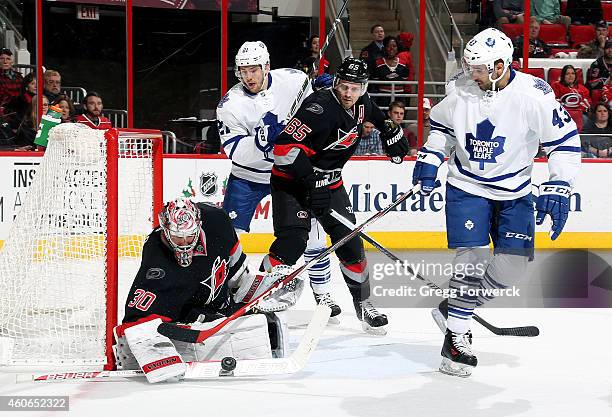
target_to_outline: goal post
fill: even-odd
[[[0,366],[47,369],[54,368],[72,369],[97,367],[111,369],[114,365],[112,331],[118,320],[121,286],[128,288],[139,266],[142,246],[146,237],[157,224],[157,213],[163,205],[162,136],[158,130],[124,129],[94,130],[79,124],[61,124],[51,130],[48,147],[43,157],[20,210],[16,215],[0,254]]]

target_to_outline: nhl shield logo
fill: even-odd
[[[205,196],[211,196],[217,193],[217,175],[214,173],[208,172],[210,173],[203,173],[200,177],[200,189],[201,193]]]

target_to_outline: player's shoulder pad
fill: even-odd
[[[222,111],[225,109],[230,108],[237,105],[246,95],[243,88],[241,83],[238,83],[232,87],[222,98],[219,102],[217,106],[217,111]]]
[[[316,115],[321,115],[326,110],[331,107],[335,104],[335,99],[333,96],[334,92],[330,89],[322,89],[317,91],[305,98],[300,109],[312,113]]]
[[[554,99],[554,93],[552,87],[547,82],[540,78],[535,76],[517,71],[515,71],[514,79],[511,81],[516,84],[514,89],[521,94],[536,99],[540,99],[544,97],[548,98],[553,97]]]

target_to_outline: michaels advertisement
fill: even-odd
[[[606,192],[606,187],[601,186],[601,178],[609,178],[612,165],[607,163],[584,163],[571,198],[571,212],[563,234],[554,244],[546,237],[550,223],[538,227],[537,247],[567,247],[612,248],[612,218],[606,214],[612,205],[612,193]],[[368,230],[384,244],[392,248],[446,248],[445,227],[444,186],[437,189],[428,197],[414,196],[372,225]],[[411,188],[411,176],[414,162],[407,161],[397,166],[386,160],[350,160],[343,172],[344,184],[349,194],[358,222],[362,222],[392,202],[400,195]],[[164,200],[181,195],[221,206],[225,192],[231,166],[227,159],[197,157],[193,159],[169,157],[164,158]],[[40,159],[36,157],[8,157],[1,157],[0,196],[0,240],[4,240],[15,215],[26,202],[26,193],[35,175]],[[272,235],[272,216],[271,201],[269,196],[259,203],[251,224],[251,233]],[[549,178],[546,163],[535,163],[533,193],[538,194],[537,185]],[[444,184],[446,174],[446,164],[440,168],[440,178]]]

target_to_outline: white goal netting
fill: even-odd
[[[106,363],[106,330],[107,314],[107,295],[117,288],[107,288],[107,204],[110,199],[118,199],[118,244],[119,276],[134,276],[139,264],[141,247],[145,237],[152,231],[153,207],[153,141],[144,134],[134,132],[118,134],[118,194],[107,193],[107,184],[112,171],[107,171],[107,139],[104,131],[93,130],[79,124],[62,124],[51,130],[48,147],[29,190],[25,201],[15,219],[0,254],[0,365],[18,366],[89,365]]]

